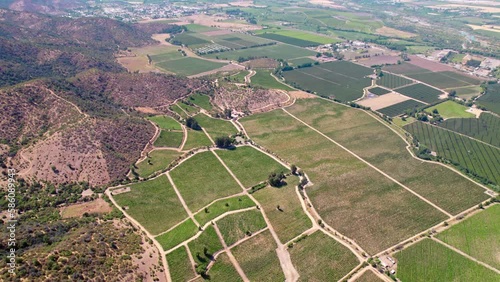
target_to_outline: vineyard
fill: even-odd
[[[397,91],[398,92],[406,96],[422,101],[426,103],[433,103],[438,101],[439,97],[442,93],[442,92],[434,88],[427,86],[423,84],[415,84],[413,85],[407,86],[402,88],[398,88]]]
[[[455,165],[461,167],[464,171],[472,174],[489,182],[500,184],[500,149],[444,129],[421,122],[415,122],[405,126],[403,128],[415,136],[419,142],[423,144],[433,151],[437,152],[438,155],[450,161]]]
[[[495,84],[493,85],[488,85],[488,87],[486,93],[477,100],[477,104],[484,107],[488,110],[493,112],[497,114],[500,114],[500,86],[499,84]]]
[[[395,75],[388,73],[383,73],[383,75],[376,81],[377,85],[383,86],[392,89],[404,86],[412,83],[412,81],[403,77]]]
[[[407,75],[415,79],[431,85],[435,87],[441,88],[443,89],[448,88],[461,87],[471,85],[477,85],[481,82],[474,78],[449,71],[444,72],[430,72],[414,74]]]
[[[392,91],[389,91],[383,88],[379,87],[374,87],[376,88],[372,88],[368,90],[371,93],[379,96],[390,93]]]
[[[491,114],[487,113],[482,113],[479,119],[466,118],[449,119],[438,125],[441,127],[467,135],[485,142],[490,144],[494,146],[500,147],[500,118]]]
[[[399,115],[404,114],[406,110],[412,109],[425,106],[425,104],[418,102],[414,100],[408,100],[397,104],[377,110],[379,112],[390,117],[398,116]]]

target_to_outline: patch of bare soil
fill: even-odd
[[[376,32],[378,34],[391,37],[410,38],[416,36],[416,34],[392,28],[385,26],[382,27],[377,29]]]
[[[298,90],[296,91],[289,91],[288,93],[292,98],[299,99],[306,99],[317,98],[317,96],[313,94],[304,91]]]
[[[121,188],[120,188],[112,190],[111,195],[116,195],[129,192],[131,191],[131,188],[129,187],[123,187]]]
[[[161,45],[172,46],[172,44],[166,41],[166,40],[170,38],[170,34],[166,33],[162,33],[158,34],[153,34],[151,38],[159,42]]]
[[[147,114],[161,114],[161,112],[153,108],[149,107],[138,107],[134,108],[136,111]]]
[[[229,30],[215,30],[213,31],[204,32],[201,34],[208,36],[212,36],[225,35],[233,33]]]
[[[220,68],[205,72],[190,76],[189,77],[189,78],[193,78],[205,76],[215,74],[221,72],[229,72],[237,70],[243,70],[245,69],[243,66],[235,64],[229,64]]]
[[[318,5],[327,7],[337,9],[346,9],[346,8],[340,5],[335,4],[335,2],[330,0],[309,0],[309,4],[310,3],[314,5]]]
[[[373,56],[369,58],[363,59],[358,60],[359,63],[369,67],[375,65],[395,64],[397,64],[400,59],[401,61],[401,57],[397,56],[383,55],[379,55],[381,56]]]
[[[268,58],[260,58],[258,59],[250,60],[243,63],[244,66],[249,68],[256,69],[262,68],[267,69],[273,69],[277,67],[278,66],[278,62],[276,60]]]
[[[410,99],[409,97],[393,92],[391,93],[390,93],[373,98],[364,99],[360,101],[356,102],[359,104],[366,107],[370,107],[372,110],[376,110],[390,106]]]
[[[225,16],[215,16],[199,14],[200,15],[193,15],[179,18],[179,22],[193,23],[208,26],[213,26],[225,29],[250,30],[254,30],[261,29],[259,26],[241,23],[232,22],[228,22],[229,18]]]
[[[112,211],[112,207],[105,200],[101,198],[96,199],[88,202],[84,202],[67,206],[60,208],[60,213],[63,218],[82,217],[84,213],[107,213]]]
[[[407,62],[414,65],[434,72],[445,71],[454,71],[454,68],[450,66],[440,63],[422,58],[415,55],[411,55],[409,56],[410,60],[411,61]]]
[[[218,89],[215,94],[213,100],[214,104],[215,104],[222,109],[232,109],[241,112],[257,112],[268,111],[286,105],[291,99],[284,91],[278,90],[270,90],[246,88],[247,87],[237,88],[226,88],[228,87]]]

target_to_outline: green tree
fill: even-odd
[[[215,138],[215,143],[217,147],[222,148],[229,148],[233,146],[233,144],[234,140],[231,138],[227,136],[221,136],[223,137],[219,137]]]
[[[188,117],[186,120],[186,126],[194,130],[200,130],[201,128],[201,127],[196,120],[192,117]]]

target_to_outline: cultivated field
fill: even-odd
[[[238,282],[243,281],[234,267],[230,261],[226,253],[223,253],[218,256],[216,261],[210,269],[208,273],[208,280],[213,281],[231,281]]]
[[[398,270],[397,277],[403,281],[417,281],[415,282],[442,281],[473,282],[494,281],[498,280],[498,274],[442,245],[429,239],[424,240],[403,250],[394,256],[398,261]]]
[[[379,95],[382,95],[387,94],[391,92],[392,91],[387,90],[383,88],[377,87],[375,87],[368,90],[368,91],[373,94],[381,96]]]
[[[188,219],[177,226],[168,232],[158,236],[155,238],[160,244],[164,250],[168,250],[178,245],[188,239],[192,237],[198,232],[198,228],[192,219]]]
[[[425,111],[431,114],[432,114],[434,110],[437,110],[440,116],[441,115],[444,119],[457,118],[475,118],[475,115],[471,113],[466,111],[468,108],[463,105],[462,105],[450,100],[444,102],[431,107],[425,109]]]
[[[487,90],[486,93],[477,100],[477,104],[484,107],[489,111],[493,112],[499,115],[500,115],[500,84],[496,84],[492,85],[489,85]]]
[[[165,130],[182,130],[182,128],[180,124],[175,120],[171,117],[162,115],[160,115],[156,116],[149,117],[147,118],[155,123],[156,123],[159,128]]]
[[[395,65],[385,66],[384,65],[383,70],[386,70],[393,73],[400,74],[406,74],[404,75],[419,73],[428,72],[428,70],[409,63],[405,62],[404,63]]]
[[[194,117],[195,119],[203,129],[205,129],[212,139],[219,137],[226,136],[231,136],[239,132],[237,129],[230,121],[226,120],[213,118],[208,116],[204,114],[199,114]]]
[[[375,274],[371,271],[370,270],[366,270],[362,275],[355,280],[357,282],[379,282],[383,281]]]
[[[423,84],[415,84],[408,86],[400,88],[399,88],[395,91],[411,98],[412,98],[416,99],[425,103],[433,103],[439,101],[439,96],[444,93],[436,89],[430,87]]]
[[[474,140],[444,129],[421,122],[415,122],[404,127],[405,130],[416,136],[418,140],[433,151],[437,152],[437,154],[449,160],[472,173],[478,176],[498,184],[500,183],[500,173],[500,149]]]
[[[276,245],[269,231],[262,232],[253,238],[235,247],[232,252],[236,259],[247,276],[252,281],[266,281],[270,282],[279,281],[284,281],[284,275],[281,269],[280,264],[275,251]]]
[[[476,79],[469,76],[462,75],[455,72],[449,71],[443,72],[429,72],[413,74],[408,74],[408,76],[420,81],[441,89],[450,88],[460,87],[474,85],[479,85],[480,81]]]
[[[365,77],[373,73],[371,69],[348,62],[344,61],[326,63],[316,66],[292,70],[284,72],[283,75],[287,82],[293,86],[297,86],[303,89],[315,92],[319,95],[332,97],[344,101],[351,101],[360,98],[363,94],[363,88],[371,85],[371,79]]]
[[[246,237],[266,227],[267,225],[260,211],[255,209],[248,211],[230,215],[227,216],[217,222],[217,225],[220,230],[225,242],[229,246]]]
[[[473,257],[498,269],[500,269],[500,259],[499,255],[500,251],[500,224],[497,223],[500,218],[500,205],[497,204],[490,207],[483,211],[468,218],[456,225],[438,235],[437,238],[452,246],[457,248]]]
[[[267,155],[251,147],[245,146],[239,147],[232,150],[219,150],[215,152],[221,157],[224,162],[232,171],[245,187],[249,188],[262,182],[267,180],[269,175],[274,172],[282,172],[286,173],[290,171]]]
[[[241,57],[246,58],[252,57],[257,58],[262,58],[264,57],[276,59],[281,59],[285,60],[309,56],[314,56],[315,52],[311,51],[301,48],[284,44],[278,44],[274,45],[244,49],[224,52],[222,53],[207,54],[205,57],[210,58],[216,58],[230,60],[237,60]]]
[[[490,144],[497,147],[500,147],[500,118],[492,114],[488,113],[482,113],[479,118],[456,118],[447,120],[439,124],[439,126],[459,133],[467,135],[474,138]]]
[[[383,75],[376,81],[377,85],[383,86],[392,89],[404,86],[412,83],[412,81],[403,77],[395,75],[388,73],[383,73]]]
[[[213,258],[213,255],[218,251],[223,249],[222,243],[221,243],[213,226],[209,225],[201,234],[201,235],[194,240],[188,243],[188,247],[198,267],[206,267]]]
[[[177,148],[181,145],[183,138],[184,135],[182,131],[177,132],[175,131],[169,131],[161,130],[160,134],[154,143],[154,146],[159,147],[168,147]]]
[[[193,210],[198,210],[213,201],[221,197],[224,197],[241,192],[241,190],[238,185],[223,166],[211,152],[203,152],[193,156],[171,171],[171,175],[173,180],[187,204]]]
[[[126,212],[144,226],[147,230],[153,234],[157,234],[168,229],[188,216],[187,215],[166,176],[163,175],[154,179],[136,184],[130,185],[130,192],[122,193],[113,196],[116,201],[121,207],[125,207]]]
[[[390,106],[377,109],[377,111],[381,113],[390,117],[393,117],[398,116],[403,114],[408,110],[412,110],[415,108],[425,107],[426,105],[422,103],[410,99],[399,103],[394,104]]]
[[[188,134],[186,142],[183,148],[183,150],[189,150],[200,147],[208,146],[212,145],[211,141],[208,138],[204,132],[200,130],[195,130],[189,129],[187,132]]]
[[[464,99],[468,100],[475,96],[479,96],[482,91],[481,87],[479,86],[465,86],[467,87],[453,88],[449,88],[444,90],[447,92],[451,92],[452,90],[456,91],[456,95],[461,98]]]
[[[180,282],[187,281],[195,277],[195,273],[189,259],[187,251],[185,247],[181,247],[170,253],[166,256],[169,269],[170,276],[173,282]]]
[[[212,110],[213,107],[210,102],[210,97],[206,95],[198,94],[194,94],[189,97],[189,101],[198,106],[208,111]]]
[[[155,172],[160,171],[168,167],[171,162],[179,157],[182,154],[174,150],[154,150],[148,153],[148,157],[144,160],[138,163],[136,172],[142,177],[144,178],[149,176]]]
[[[398,105],[403,102],[408,100],[412,101],[414,101],[409,98],[405,96],[398,93],[393,92],[391,93],[382,95],[382,96],[366,98],[357,102],[357,104],[359,104],[366,107],[370,107],[373,110],[378,110],[382,108],[386,108],[391,106],[394,105]],[[379,88],[380,89],[384,90],[385,89]]]
[[[293,90],[292,88],[283,84],[279,82],[273,77],[271,75],[271,71],[267,70],[257,70],[255,75],[251,77],[251,85],[255,87],[255,86],[269,89],[279,89],[287,91],[289,91]]]
[[[273,29],[264,29],[256,32],[257,36],[278,41],[289,44],[301,47],[315,46],[323,44],[327,44],[339,42],[339,40],[321,35],[302,31],[295,30]]]
[[[235,210],[243,209],[256,206],[255,202],[254,202],[247,196],[243,196],[239,195],[241,196],[236,196],[228,199],[218,200],[206,208],[202,210],[195,214],[195,219],[202,225],[203,225],[221,215],[227,212]]]
[[[320,231],[315,232],[292,246],[289,251],[293,262],[299,272],[301,281],[335,281],[339,280],[359,264],[356,256],[352,254],[350,250],[327,235]]]
[[[307,192],[311,198],[313,204],[323,218],[325,222],[357,242],[368,252],[372,254],[382,250],[435,224],[446,217],[428,205],[404,190],[325,138],[300,123],[280,110],[253,116],[243,119],[243,124],[252,139],[275,152],[282,157],[302,168],[307,173],[314,185],[307,188]],[[296,102],[301,104],[308,100],[314,101],[317,99],[307,99]],[[269,197],[267,196],[257,199],[261,201]],[[273,210],[277,201],[273,201]],[[370,141],[365,144],[374,143]]]

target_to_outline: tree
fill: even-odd
[[[217,147],[222,148],[229,148],[233,146],[233,139],[227,136],[221,136],[223,137],[218,137],[215,139],[215,143]]]
[[[197,121],[192,117],[188,117],[186,120],[186,126],[194,130],[200,130],[201,128]]]
[[[291,168],[291,173],[294,174],[298,173],[297,172],[297,168],[296,165],[292,164],[290,170]]]
[[[456,97],[457,92],[455,91],[457,90],[453,90],[449,92],[448,95],[450,98]]]
[[[274,187],[281,187],[284,183],[283,184],[283,179],[285,178],[284,174],[281,172],[279,173],[273,173],[269,175],[268,180],[269,184]]]

